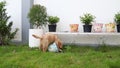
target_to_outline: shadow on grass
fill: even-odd
[[[109,63],[109,67],[112,68],[120,68],[120,62],[118,60],[117,62],[113,62]]]
[[[102,45],[100,45],[95,47],[95,51],[108,52],[112,51],[116,51],[120,49],[120,46],[111,46],[104,44]]]
[[[94,51],[104,52],[108,52],[113,51],[120,50],[120,46],[111,46],[107,45],[103,44],[105,45],[93,46],[85,46],[71,45],[64,45],[63,50],[65,52],[81,52]]]
[[[94,48],[90,46],[84,46],[72,45],[64,45],[63,50],[65,52],[75,52],[73,53],[78,52],[76,53],[81,52],[85,52],[93,50]]]

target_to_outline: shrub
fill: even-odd
[[[44,27],[47,23],[47,16],[46,7],[39,5],[33,5],[28,14],[28,18],[30,19],[30,23],[34,26],[38,28],[42,28],[43,25]]]
[[[59,17],[55,16],[49,16],[48,19],[49,24],[57,24],[55,23],[59,22]]]
[[[18,30],[17,28],[15,31],[11,32],[13,23],[12,21],[10,22],[7,21],[10,19],[10,16],[7,16],[6,9],[5,8],[6,4],[5,0],[4,2],[0,2],[0,44],[3,45],[8,45],[10,43],[11,39],[13,39],[15,35]]]
[[[90,13],[86,13],[86,14],[83,15],[85,16],[80,16],[80,18],[81,22],[88,25],[89,24],[95,19],[95,16],[91,15]]]
[[[120,24],[120,12],[119,12],[115,14],[114,19],[117,24]]]

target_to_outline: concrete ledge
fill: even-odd
[[[81,33],[77,32],[79,33],[64,32],[50,32],[54,34],[55,34],[62,40],[63,44],[75,44],[90,45],[99,45],[105,43],[103,44],[112,45],[120,45],[120,33]]]

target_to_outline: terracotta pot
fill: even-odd
[[[109,24],[105,24],[106,30],[106,32],[115,32],[115,23],[107,23]]]
[[[79,24],[70,24],[70,31],[73,32],[78,32],[78,30]]]
[[[101,23],[96,23],[94,24],[93,25],[93,31],[96,32],[102,32],[103,24]]]

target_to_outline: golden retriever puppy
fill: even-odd
[[[51,33],[47,33],[41,36],[40,37],[34,34],[32,36],[38,39],[40,39],[40,44],[39,48],[44,52],[46,52],[48,48],[49,45],[55,42],[60,52],[62,48],[62,43],[60,39],[55,35]]]

